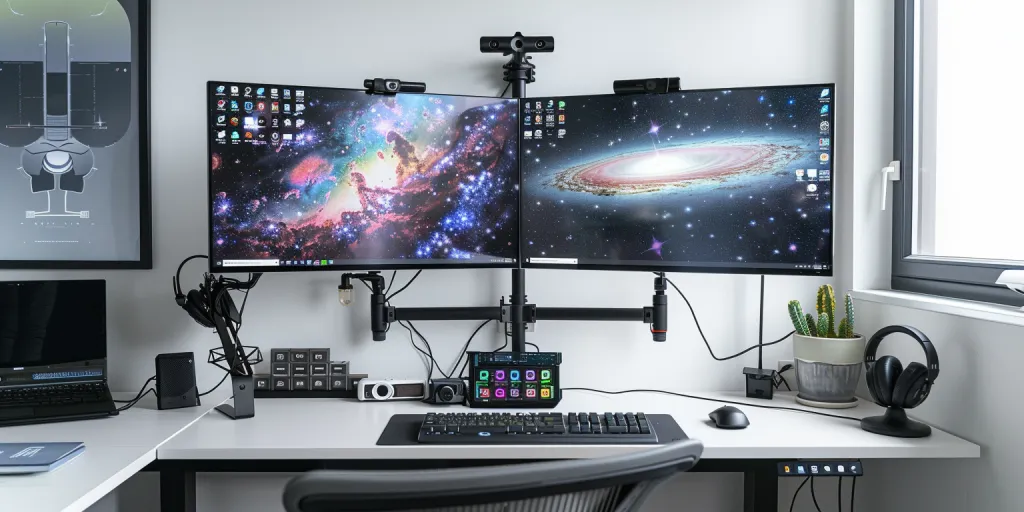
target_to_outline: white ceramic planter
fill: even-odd
[[[813,337],[794,334],[794,363],[798,389],[797,402],[810,406],[830,408],[844,408],[856,406],[857,402],[855,395],[863,369],[864,339],[861,335],[854,338],[827,338]]]

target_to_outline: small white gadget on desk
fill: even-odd
[[[357,398],[361,401],[415,400],[423,400],[426,396],[426,382],[422,380],[375,380],[363,379],[358,382]]]

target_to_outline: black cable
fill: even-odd
[[[671,395],[685,398],[750,407],[798,412],[840,419],[860,422],[861,418],[843,416],[821,412],[790,407],[762,405],[744,402],[717,399],[663,390],[649,389],[633,389],[617,391],[609,391],[583,387],[569,387],[561,389],[564,391],[571,391],[576,390],[596,392],[602,394],[614,395],[630,393],[658,393]]]
[[[244,290],[244,295],[242,303],[240,308],[238,311],[239,321],[236,327],[236,332],[240,331],[242,324],[242,318],[247,301],[248,295],[251,288],[247,288],[249,289]],[[252,281],[253,277],[253,273],[249,273],[248,281]],[[203,394],[198,396],[204,396]]]
[[[854,505],[855,493],[857,477],[855,475],[852,479],[851,493],[850,508],[850,512],[854,512]]]
[[[799,485],[793,496],[789,510],[789,512],[793,512],[796,499],[804,485],[810,480],[810,477],[806,477],[803,482]]]
[[[505,88],[500,95],[499,98],[504,98],[505,95],[509,89],[511,85],[511,82],[508,82]]]
[[[413,337],[413,332],[403,321],[398,323],[409,332],[409,336],[410,342],[414,349],[415,349],[424,356],[428,358],[429,360],[427,379],[428,381],[432,377],[433,369],[436,362],[431,354],[429,354],[422,349],[418,346],[416,344]]]
[[[133,402],[137,400],[144,395],[146,388],[148,384],[156,379],[155,375],[145,381],[143,385],[137,394],[133,399],[127,400],[113,400],[113,402],[118,403],[129,403]]]
[[[140,401],[145,396],[150,393],[155,393],[155,388],[149,388],[141,395],[132,401],[121,407],[116,409],[119,412],[124,411],[130,408]]]
[[[504,330],[504,342],[502,346],[492,351],[493,352],[499,352],[508,346],[510,334],[506,323],[506,327]]]
[[[841,475],[838,480],[837,489],[837,494],[838,512],[842,512],[842,482],[843,478]]]
[[[392,298],[400,293],[410,286],[417,278],[421,273],[422,269],[417,271],[411,279],[402,287],[392,294],[386,295],[385,302],[389,302]]]
[[[687,298],[675,284],[669,278],[664,278],[677,292],[684,301],[688,307],[697,329],[709,351],[713,359],[717,361],[726,361],[736,358],[760,347],[771,346],[780,343],[785,340],[790,336],[795,333],[795,329],[784,336],[772,342],[756,344],[740,352],[733,355],[721,358],[715,355],[699,323],[693,307]]]
[[[207,391],[199,394],[198,397],[206,396],[211,393],[217,389],[223,384],[230,374],[229,372],[225,372],[224,376],[222,378],[214,387]]]
[[[467,356],[463,365],[457,374],[455,373],[455,369],[466,353],[471,342],[477,333],[493,319],[489,319],[481,323],[473,332],[463,347],[458,358],[453,366],[451,375],[457,375],[461,378],[463,373],[469,362],[469,357]]]
[[[811,476],[810,481],[811,485],[810,485],[812,500],[814,505],[817,512],[821,512],[820,506],[818,504],[816,497],[814,483],[815,481],[813,476]]]
[[[391,277],[389,280],[388,285],[384,293],[385,297],[389,293],[395,280],[397,274],[397,270],[394,270]]]
[[[778,389],[782,384],[786,385],[788,391],[792,391],[792,389],[788,382],[782,374],[794,367],[790,364],[786,364],[781,368],[777,371],[773,372],[773,383],[775,388]]]
[[[537,353],[541,351],[537,345],[533,343],[529,342],[525,342],[525,345],[531,346],[536,349]]]
[[[445,378],[451,378],[450,373],[445,373],[439,364],[436,360],[433,355],[432,349],[427,340],[418,330],[411,321],[406,321],[406,322],[412,330],[420,339],[426,347],[428,352],[429,352],[428,357],[430,358],[431,362],[437,369]],[[433,370],[431,370],[431,377]]]

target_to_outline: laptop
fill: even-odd
[[[118,414],[107,385],[106,292],[104,280],[54,280],[50,281],[0,281],[0,426],[106,417]]]

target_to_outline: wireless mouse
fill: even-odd
[[[726,405],[715,410],[709,413],[709,418],[715,423],[716,427],[723,429],[740,429],[745,428],[749,425],[749,421],[746,415],[736,407]]]

